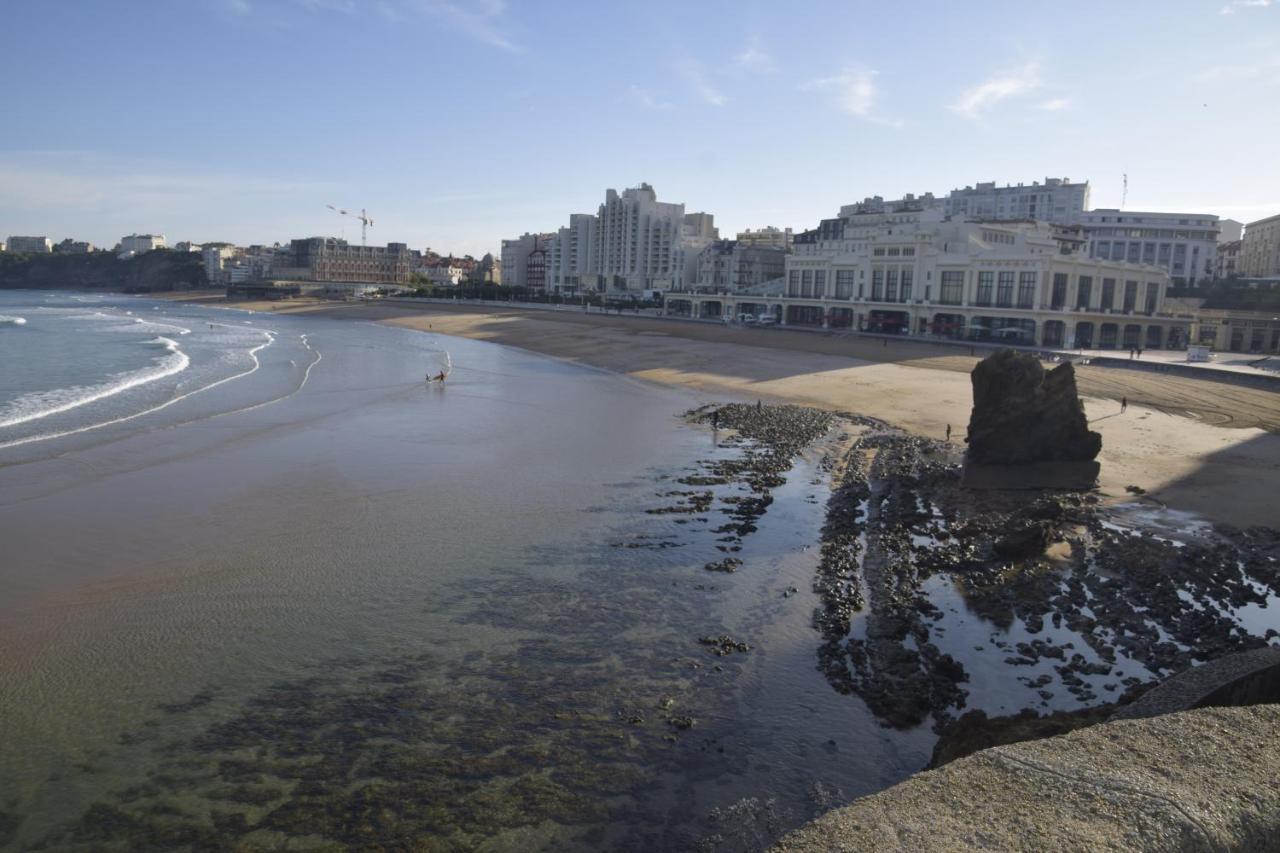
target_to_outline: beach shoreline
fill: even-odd
[[[806,405],[875,417],[916,434],[941,438],[950,424],[955,442],[962,442],[972,402],[968,373],[980,359],[925,343],[852,337],[833,338],[809,333],[735,328],[650,317],[468,304],[361,302],[343,303],[316,300],[304,302],[232,302],[225,305],[245,310],[369,321],[511,346],[665,385],[687,388],[700,394]],[[1084,367],[1076,371],[1091,427],[1103,435],[1101,495],[1113,503],[1134,500],[1129,485],[1143,490],[1142,499],[1235,527],[1280,526],[1280,513],[1268,496],[1266,471],[1280,471],[1280,394],[1201,379]],[[1120,414],[1120,397],[1128,397],[1128,411]]]

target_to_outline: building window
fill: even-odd
[[[974,304],[978,306],[990,306],[993,294],[995,273],[988,271],[983,271],[978,273],[978,283],[976,297]]]
[[[800,271],[792,269],[789,274],[789,282],[788,295],[794,297],[799,296],[800,288]]]
[[[884,269],[881,267],[876,267],[873,271],[871,300],[876,301],[883,301],[884,292]]]
[[[820,299],[824,297],[825,290],[826,270],[819,269],[814,271],[814,297]]]
[[[1035,293],[1037,285],[1037,273],[1033,272],[1021,272],[1019,280],[1018,300],[1017,307],[1022,308],[1033,308],[1035,304]]]
[[[1146,287],[1145,300],[1145,312],[1149,315],[1154,315],[1156,311],[1159,289],[1159,284],[1156,282],[1148,282]]]
[[[882,247],[878,247],[873,249],[873,256],[878,257],[883,257],[885,254],[885,249]]]
[[[910,257],[914,256],[914,247],[904,247],[901,251],[902,257]]]
[[[996,304],[1000,307],[1012,307],[1013,303],[1013,294],[1015,274],[1013,271],[1001,271],[998,275],[998,283],[996,299]]]
[[[1101,303],[1100,308],[1109,310],[1114,308],[1114,301],[1116,280],[1112,278],[1104,278],[1102,282]]]
[[[1127,256],[1126,260],[1130,263],[1138,263],[1140,258],[1141,243],[1137,242],[1129,242],[1128,247]]]
[[[1067,293],[1068,275],[1064,273],[1055,273],[1053,277],[1051,297],[1051,308],[1055,309],[1059,309],[1065,306]]]
[[[964,286],[964,271],[942,271],[941,276],[941,281],[939,299],[940,304],[953,305],[962,305]]]
[[[901,271],[900,289],[901,302],[909,302],[912,296],[913,270],[909,268],[906,268]]]
[[[898,275],[898,269],[895,267],[891,267],[886,270],[886,301],[892,302],[896,302],[898,297],[897,293]]]
[[[1080,310],[1087,310],[1090,304],[1092,292],[1092,276],[1080,276],[1078,279],[1078,288],[1077,293],[1076,308]]]
[[[812,296],[813,270],[802,270],[801,289],[801,298],[809,298]]]
[[[853,276],[853,270],[847,269],[836,270],[835,279],[835,297],[839,299],[848,299],[852,296]]]
[[[1124,312],[1132,312],[1136,304],[1137,288],[1138,282],[1134,281],[1125,281],[1123,308]]]

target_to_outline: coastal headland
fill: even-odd
[[[373,321],[513,346],[663,384],[684,387],[703,394],[808,405],[878,418],[908,431],[940,438],[951,424],[954,442],[961,443],[972,403],[969,373],[985,353],[928,342],[853,336],[832,336],[780,329],[749,329],[644,316],[542,310],[502,306],[319,301],[310,303],[238,302],[239,308]],[[1280,471],[1280,393],[1203,379],[1081,365],[1076,374],[1091,428],[1102,435],[1100,490],[1106,499],[1133,500],[1132,485],[1145,492],[1144,499],[1237,527],[1280,524],[1280,512],[1268,495],[1270,482]],[[1120,413],[1120,399],[1127,398],[1127,412]]]

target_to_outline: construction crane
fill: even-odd
[[[374,222],[372,218],[368,216],[366,211],[362,209],[358,212],[350,212],[344,209],[339,208],[331,204],[326,207],[342,215],[351,216],[360,220],[362,224],[362,246],[367,245],[367,228],[372,226]]]

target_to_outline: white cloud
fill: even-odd
[[[637,85],[633,84],[628,89],[629,96],[634,102],[647,109],[658,111],[668,110],[673,108],[672,104],[668,102],[660,100],[647,90]]]
[[[694,60],[688,60],[678,64],[677,68],[698,97],[708,104],[714,106],[722,106],[728,101],[727,97],[710,82],[699,63]]]
[[[734,64],[749,71],[760,72],[771,72],[777,68],[771,55],[761,48],[757,39],[752,39],[745,48],[734,57]]]
[[[879,94],[875,81],[878,72],[865,69],[849,69],[838,75],[808,81],[800,85],[801,91],[829,92],[834,97],[837,107],[846,114],[869,121],[896,127],[902,126],[901,120],[884,118],[874,113]]]
[[[1017,68],[998,73],[978,85],[964,91],[949,108],[953,111],[967,118],[975,118],[988,109],[1009,98],[1026,94],[1039,88],[1041,84],[1039,63],[1031,62]]]
[[[1038,105],[1038,109],[1046,111],[1062,111],[1070,108],[1072,104],[1071,99],[1064,97],[1047,99]]]
[[[225,10],[235,15],[242,16],[250,14],[252,10],[248,0],[224,0],[222,5]]]
[[[1221,8],[1220,14],[1227,15],[1233,14],[1237,9],[1254,8],[1264,8],[1272,5],[1274,0],[1231,0]]]
[[[456,30],[482,43],[505,50],[516,52],[521,50],[501,32],[500,25],[507,6],[503,0],[420,0],[415,4],[424,12],[443,21]]]

